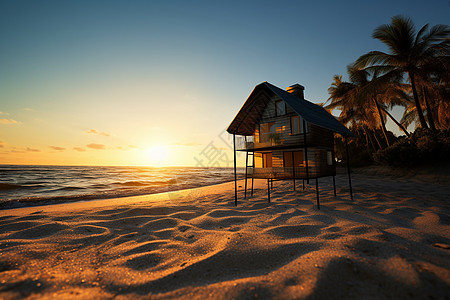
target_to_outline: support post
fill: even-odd
[[[303,123],[303,130],[304,140],[305,158],[306,174],[307,180],[307,184],[309,184],[309,172],[308,161],[307,148],[307,144],[306,127],[306,123],[304,119],[302,117]]]
[[[270,185],[269,181],[271,180],[267,179],[267,183],[268,195],[268,203],[270,203]]]
[[[303,190],[305,190],[305,180],[304,179],[302,180],[303,184]]]
[[[252,169],[253,169],[252,178],[251,187],[252,185],[251,192],[251,196],[253,196],[254,181],[255,171],[255,154],[253,150],[252,161],[252,167],[253,165]]]
[[[335,176],[333,176],[333,183],[334,193],[334,197],[336,197],[337,196],[336,191]]]
[[[294,151],[290,152],[292,153],[292,163],[293,167],[292,165],[293,169],[293,188],[294,192],[296,190],[295,177],[295,170],[294,155]]]
[[[320,211],[319,193],[318,180],[318,179],[316,176],[316,188],[317,202],[317,206]]]
[[[233,134],[233,144],[234,162],[234,170],[235,188],[235,206],[237,206],[237,176],[236,159],[236,141],[235,134]]]
[[[350,165],[349,157],[348,144],[348,139],[349,138],[345,137],[346,149],[347,168],[348,171],[349,187],[350,192],[351,200],[353,200],[352,183],[351,182]]]
[[[245,184],[244,199],[246,199],[247,191],[247,184],[248,168],[248,151],[246,151],[246,160],[245,175]]]
[[[271,187],[272,190],[273,188],[273,179],[270,179]]]

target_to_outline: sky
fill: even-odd
[[[316,103],[325,102],[329,96],[327,91],[335,74],[346,74],[346,66],[368,51],[386,49],[379,41],[372,39],[371,34],[377,26],[389,23],[392,17],[400,14],[411,17],[418,28],[424,25],[450,24],[450,5],[447,0],[419,1],[415,0],[363,1],[214,1],[72,0],[42,1],[2,0],[0,6],[0,164],[148,166],[232,166],[231,139],[225,130],[256,85],[267,81],[283,89],[297,82],[305,87],[305,98]],[[391,130],[398,133],[398,129],[389,124]]]

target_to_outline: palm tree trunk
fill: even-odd
[[[371,147],[374,152],[377,150],[373,142],[372,138],[369,134],[369,133],[363,125],[363,130],[364,130],[366,137],[366,141],[368,149],[369,147],[369,141]]]
[[[380,118],[381,125],[383,133],[385,137],[387,144],[387,146],[390,146],[390,143],[388,137],[387,132],[384,121],[383,116],[381,112],[381,110],[378,103],[374,97],[372,98],[375,104],[379,114]]]
[[[370,147],[368,137],[366,131],[365,133],[364,136],[365,134],[366,144],[366,148],[368,153],[370,153]]]
[[[411,84],[416,107],[419,118],[421,125],[422,128],[428,128],[428,126],[425,120],[423,113],[418,96],[415,82],[414,75],[413,71],[408,71],[408,76],[409,74]]]
[[[383,147],[382,147],[380,142],[378,138],[377,139],[377,134],[375,130],[373,132],[373,136],[375,139],[379,147],[379,149],[383,149]]]
[[[402,124],[397,121],[388,111],[383,108],[383,110],[397,126],[405,133],[407,137],[410,137],[410,135]]]
[[[423,86],[423,93],[426,106],[427,110],[427,117],[430,127],[433,131],[436,131],[436,129],[432,112],[431,108],[429,104],[428,98],[429,95],[427,87]]]

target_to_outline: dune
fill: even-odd
[[[257,181],[253,197],[244,200],[241,180],[238,207],[234,206],[234,184],[230,183],[160,194],[4,210],[0,211],[0,299],[69,298],[87,299],[174,298],[252,299],[257,298],[310,299],[447,299],[450,294],[450,186],[447,181],[421,181],[418,177],[386,176],[362,172],[354,174],[354,200],[349,199],[346,175],[339,174],[336,178],[338,196],[334,198],[331,178],[320,179],[321,210],[317,209],[314,182],[303,191],[300,184],[295,192],[290,181],[275,182],[271,195],[271,204],[267,202],[267,187],[264,181]]]

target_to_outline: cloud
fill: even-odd
[[[24,153],[26,152],[22,150],[15,147],[10,151],[13,153]]]
[[[37,149],[35,149],[27,147],[26,150],[28,152],[41,152],[41,150]]]
[[[189,147],[192,146],[197,146],[201,144],[194,142],[180,143],[181,142],[174,144],[180,146],[185,146]]]
[[[66,150],[66,148],[55,146],[49,146],[49,148],[52,148],[50,149],[58,151],[62,151]]]
[[[92,143],[87,145],[85,145],[89,148],[99,150],[103,150],[105,149],[105,145],[102,144],[98,144]]]
[[[5,144],[4,142],[0,141],[0,148],[4,148]]]
[[[24,110],[27,111],[33,111],[33,109],[28,107],[25,107]]]
[[[17,120],[9,119],[7,119],[3,118],[5,119],[0,119],[0,124],[17,124],[20,122],[15,121]]]
[[[130,145],[126,146],[120,146],[116,147],[116,149],[121,150],[128,151],[134,149],[139,149],[139,147],[134,145]]]
[[[73,147],[73,150],[80,152],[82,152],[86,151],[85,148],[79,147]]]
[[[89,134],[93,134],[109,137],[110,135],[111,134],[104,132],[100,132],[94,129],[90,129],[90,130],[84,132]]]
[[[9,113],[0,111],[0,115],[11,115]]]

